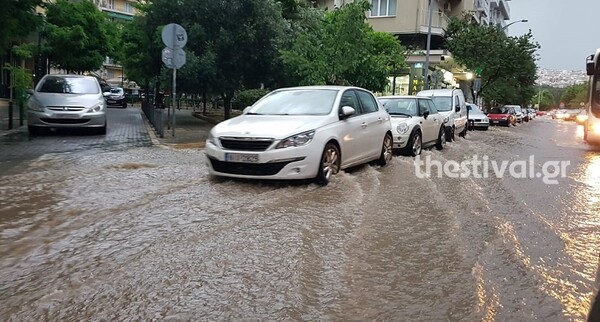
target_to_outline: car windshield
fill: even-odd
[[[259,101],[247,114],[274,115],[326,115],[330,113],[333,107],[338,91],[336,90],[297,89],[295,90],[284,90],[273,92]]]
[[[470,114],[483,114],[483,113],[479,108],[479,107],[472,105],[468,105],[468,109]]]
[[[110,92],[111,94],[122,95],[124,92],[125,91],[121,88],[111,88]]]
[[[508,108],[504,107],[494,107],[490,112],[490,114],[507,114],[509,113]]]
[[[416,99],[408,98],[389,98],[385,99],[380,99],[383,105],[387,112],[391,115],[404,115],[417,116],[417,108]]]
[[[515,106],[517,107],[514,107],[515,112],[520,113],[522,113],[521,107]]]
[[[99,93],[99,89],[97,80],[93,78],[83,77],[50,76],[45,78],[43,82],[39,87],[38,92],[49,93],[83,94],[95,94]]]
[[[450,97],[443,97],[439,96],[441,97],[432,97],[434,103],[438,111],[444,112],[447,111],[451,111],[452,109],[452,98]]]

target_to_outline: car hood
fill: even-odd
[[[62,106],[85,107],[92,107],[98,103],[103,101],[103,97],[99,94],[72,94],[50,93],[41,93],[37,92],[33,97],[40,105],[47,106]]]
[[[406,123],[410,125],[418,123],[422,120],[422,117],[417,116],[409,117],[403,116],[391,115],[390,120],[393,127],[394,127],[401,123]]]
[[[468,118],[471,119],[483,119],[487,117],[485,114],[479,114],[469,113]]]
[[[280,115],[241,115],[222,122],[216,125],[211,131],[215,137],[227,136],[244,137],[262,137],[267,138],[282,139],[292,135],[319,128],[334,121],[334,118],[328,115],[310,116],[296,115],[298,116]]]

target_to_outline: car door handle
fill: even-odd
[[[378,119],[379,124],[380,123],[384,122],[383,121],[383,120],[380,116]]]
[[[361,128],[363,128],[363,129],[367,127],[367,123],[366,122],[362,122],[364,123],[361,123]]]

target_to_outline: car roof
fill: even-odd
[[[89,75],[68,74],[48,74],[43,77],[60,77],[79,78],[96,78],[96,77]]]
[[[298,89],[303,90],[310,90],[308,89],[317,90],[335,90],[340,91],[338,90],[354,89],[367,90],[359,87],[351,86],[327,85],[313,85],[311,86],[306,86],[288,87],[280,88],[276,90],[294,90]]]
[[[415,95],[392,95],[390,96],[386,96],[376,97],[379,99],[395,99],[399,98],[408,99],[417,99],[415,98],[430,100],[432,99],[429,97],[419,97]]]
[[[417,93],[417,96],[425,95],[428,96],[452,96],[453,92],[457,89],[433,89],[431,90],[424,90]]]

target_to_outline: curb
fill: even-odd
[[[146,130],[150,137],[153,145],[160,146],[165,146],[161,144],[156,135],[153,128],[151,127],[149,122],[146,116],[143,112],[144,111],[140,111]]]
[[[25,125],[21,126],[19,126],[10,130],[5,130],[0,132],[0,137],[8,136],[9,135],[19,132],[24,131],[22,130],[27,128],[27,126]]]

